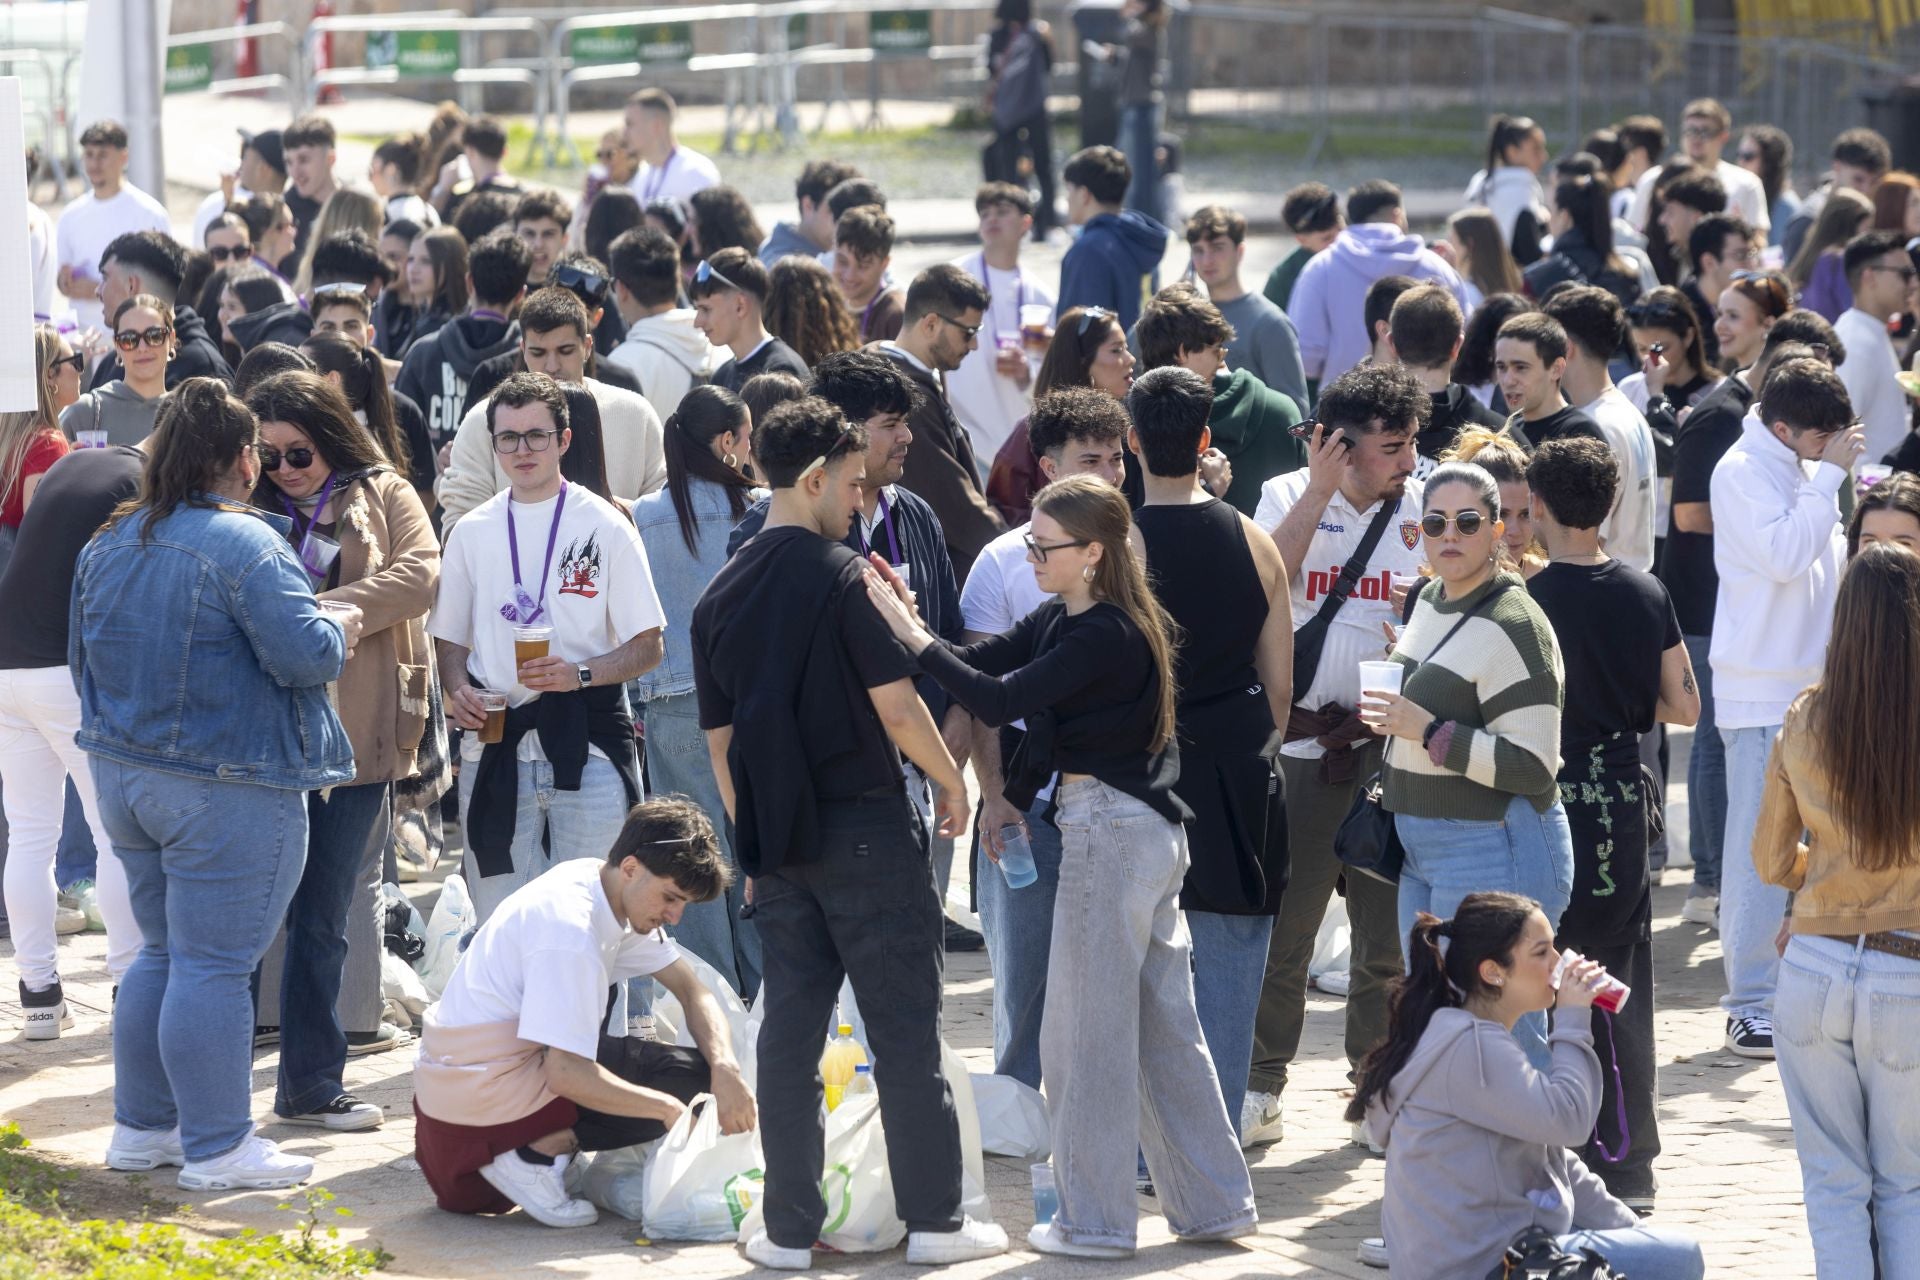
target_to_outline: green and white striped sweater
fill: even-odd
[[[1556,799],[1564,670],[1553,628],[1516,573],[1502,573],[1464,600],[1443,601],[1438,582],[1428,584],[1391,657],[1405,667],[1402,694],[1433,716],[1457,723],[1444,764],[1437,767],[1417,741],[1392,738],[1386,756],[1382,802],[1389,811],[1414,816],[1490,821],[1502,818],[1513,795],[1526,796],[1540,812],[1549,809]],[[1429,663],[1426,658],[1497,582],[1509,584],[1499,598],[1468,620]]]

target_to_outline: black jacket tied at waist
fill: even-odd
[[[629,807],[641,800],[631,715],[620,685],[606,685],[569,692],[549,692],[506,712],[502,741],[484,746],[476,768],[464,833],[482,877],[512,871],[511,848],[516,828],[519,743],[526,733],[534,732],[553,771],[556,790],[578,792],[591,746],[601,749],[621,777]],[[594,850],[584,852],[603,857],[607,850]]]

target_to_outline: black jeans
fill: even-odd
[[[1594,945],[1563,932],[1558,940],[1562,947],[1571,946],[1632,988],[1630,999],[1618,1015],[1609,1015],[1596,1007],[1591,1014],[1595,1050],[1601,1062],[1602,1100],[1596,1127],[1599,1137],[1612,1152],[1620,1152],[1620,1105],[1623,1100],[1630,1140],[1619,1163],[1608,1162],[1591,1139],[1577,1153],[1616,1197],[1651,1195],[1656,1186],[1653,1164],[1661,1149],[1657,1120],[1657,1087],[1653,955],[1651,941],[1611,946]]]
[[[671,1095],[686,1104],[710,1089],[710,1068],[698,1049],[656,1043],[625,1036],[601,1035],[595,1061],[624,1081]],[[600,1113],[581,1106],[574,1128],[580,1151],[589,1152],[618,1149],[659,1139],[667,1130],[661,1121]]]
[[[758,1101],[766,1166],[765,1219],[770,1240],[781,1247],[807,1248],[818,1238],[827,1213],[819,1185],[824,1163],[823,1087],[818,1068],[843,977],[850,980],[868,1031],[898,1215],[910,1230],[953,1231],[961,1224],[961,1150],[953,1096],[941,1070],[940,1024],[944,918],[932,882],[925,825],[903,793],[819,805],[820,840],[814,860],[755,878],[755,918],[764,945],[762,1001],[767,1013],[758,1040]]]
[[[997,130],[982,156],[985,180],[1008,182],[1025,188],[1026,182],[1019,169],[1019,159],[1023,153],[1031,154],[1038,194],[1034,216],[1034,234],[1041,235],[1051,229],[1055,221],[1055,178],[1053,168],[1050,118],[1044,109],[1005,132]]]

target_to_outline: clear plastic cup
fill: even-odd
[[[1033,1193],[1035,1224],[1039,1226],[1050,1224],[1058,1211],[1059,1203],[1055,1175],[1050,1163],[1043,1162],[1030,1165],[1030,1171]]]
[[[1025,828],[1017,824],[1007,824],[1001,828],[1000,835],[1003,846],[998,865],[1010,889],[1017,889],[1032,885],[1037,879],[1037,870],[1028,834]]]
[[[533,660],[549,656],[554,630],[552,626],[544,624],[515,626],[514,631],[515,655],[516,667]]]
[[[1397,662],[1376,660],[1359,662],[1361,702],[1379,701],[1367,698],[1368,693],[1398,695],[1401,690],[1405,668]]]

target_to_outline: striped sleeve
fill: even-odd
[[[1493,610],[1491,620],[1499,625],[1474,638],[1486,646],[1473,676],[1486,727],[1457,726],[1447,754],[1446,767],[1482,785],[1508,794],[1537,795],[1552,788],[1559,766],[1559,743],[1563,683],[1561,659],[1550,624],[1523,592],[1508,592]]]

